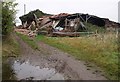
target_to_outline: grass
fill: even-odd
[[[105,28],[104,26],[102,27],[96,25],[92,25],[94,24],[84,22],[84,23],[87,28],[89,32],[96,32],[96,30],[100,33],[104,33],[105,31],[104,27]]]
[[[13,74],[14,72],[11,66],[12,65],[8,65],[10,64],[4,62],[2,65],[2,80],[16,80],[16,78]]]
[[[24,42],[26,42],[30,47],[31,45],[31,48],[35,49],[33,50],[39,49],[38,46],[34,40],[29,38],[27,35],[19,34],[21,33],[15,33],[20,37],[21,37]]]
[[[2,80],[2,41],[0,39],[0,80]]]
[[[115,34],[103,34],[105,35],[100,35],[97,37],[92,36],[88,37],[87,36],[81,37],[72,37],[74,38],[66,37],[51,37],[43,36],[41,35],[36,37],[36,40],[45,42],[46,43],[52,46],[57,47],[57,48],[69,53],[75,57],[76,59],[85,60],[83,61],[88,61],[95,64],[101,68],[101,69],[105,71],[105,74],[108,79],[114,80],[118,79],[118,54],[117,49],[118,47],[117,42],[117,38],[115,38]]]
[[[12,34],[10,36],[5,39],[2,40],[2,61],[1,59],[2,63],[2,79],[5,80],[15,79],[15,76],[12,75],[13,70],[12,72],[12,66],[11,68],[10,64],[7,64],[9,63],[5,61],[10,57],[15,57],[19,56],[20,50],[19,51],[20,47],[19,45]]]
[[[19,47],[20,49],[19,45],[15,39],[13,35],[10,35],[7,39],[3,39],[2,42],[2,56],[3,58],[7,58],[11,56],[15,56],[15,57],[19,55],[20,52]]]

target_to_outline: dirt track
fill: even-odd
[[[106,79],[101,72],[97,68],[93,69],[95,67],[89,66],[91,65],[87,62],[79,61],[73,58],[71,55],[59,50],[56,48],[50,46],[42,42],[38,42],[39,47],[40,45],[40,50],[38,51],[39,50],[34,50],[30,47],[17,36],[15,35],[16,38],[20,45],[21,49],[21,54],[19,58],[18,59],[22,62],[26,62],[24,61],[29,60],[30,64],[36,66],[40,66],[42,68],[54,68],[56,71],[56,73],[59,73],[63,75],[64,79],[79,80],[106,80]],[[48,79],[47,77],[46,79]],[[58,78],[57,80],[59,80]]]

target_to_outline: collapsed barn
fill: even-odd
[[[25,15],[20,17],[20,18],[22,22],[23,28],[24,28],[37,31],[38,34],[47,34],[51,36],[60,36],[58,35],[63,36],[79,36],[80,33],[78,32],[87,32],[89,27],[86,27],[84,24],[84,22],[89,23],[93,24],[91,25],[96,25],[102,28],[104,27],[107,28],[112,27],[119,28],[120,26],[120,24],[118,23],[114,23],[116,22],[109,21],[109,19],[102,18],[95,16],[87,14],[83,14],[79,13],[73,14],[62,13],[57,15],[44,15],[44,14],[43,12],[41,16],[35,13],[36,11],[39,12],[39,10],[37,10],[35,11],[28,14],[30,15]]]

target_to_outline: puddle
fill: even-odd
[[[42,68],[42,69],[38,66],[34,66],[29,63],[29,61],[26,61],[21,63],[21,62],[17,60],[18,61],[14,61],[13,67],[14,73],[15,71],[15,76],[16,76],[18,80],[23,80],[21,79],[28,80],[64,80],[64,78],[62,74],[55,72],[57,71],[53,68]]]

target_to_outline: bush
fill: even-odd
[[[2,2],[2,35],[9,35],[12,31],[15,21],[14,22],[15,18],[16,10],[15,11],[15,6],[17,6],[17,3],[15,3],[12,1],[9,2],[9,1],[5,2]]]

